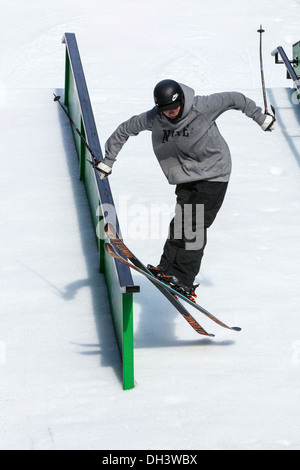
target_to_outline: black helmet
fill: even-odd
[[[162,81],[157,84],[154,90],[154,100],[156,105],[160,111],[163,111],[171,109],[175,109],[183,104],[184,97],[182,88],[176,81],[168,79]]]

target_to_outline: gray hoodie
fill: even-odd
[[[260,125],[264,122],[265,116],[260,108],[250,99],[238,92],[228,92],[218,93],[207,96],[195,96],[194,89],[180,83],[184,93],[184,109],[180,118],[172,121],[158,111],[156,107],[137,116],[133,116],[127,121],[121,124],[106,142],[104,163],[112,167],[120,150],[129,137],[137,135],[142,131],[147,130],[152,131],[152,139],[153,149],[162,169],[170,184],[184,183],[201,180],[228,182],[231,171],[231,155],[227,144],[220,133],[215,121],[224,112],[232,109],[241,111]]]

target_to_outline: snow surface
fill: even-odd
[[[0,222],[1,226],[0,371],[0,449],[162,449],[166,450],[219,449],[300,449],[300,290],[300,172],[299,107],[292,103],[292,93],[283,66],[276,66],[270,52],[281,44],[291,56],[291,45],[299,40],[300,1],[292,0],[232,0],[225,2],[201,0],[105,0],[51,0],[2,0],[0,7],[0,113],[1,125]],[[276,132],[267,134],[237,111],[224,114],[218,123],[233,152],[233,174],[224,206],[211,230],[200,278],[199,302],[229,324],[243,327],[241,334],[224,330],[194,311],[201,324],[217,336],[213,339],[200,338],[145,278],[133,275],[142,292],[134,297],[136,388],[125,393],[122,388],[120,359],[112,324],[105,282],[98,272],[96,245],[84,188],[78,177],[77,159],[68,122],[52,100],[54,91],[62,93],[64,74],[64,47],[60,42],[64,32],[76,32],[102,146],[119,122],[152,107],[152,88],[162,78],[174,78],[195,88],[198,95],[225,90],[242,91],[262,105],[258,52],[258,26],[264,25],[265,75],[269,98],[277,110]],[[145,262],[158,262],[174,201],[174,188],[168,185],[152,153],[149,132],[127,142],[114,168],[111,183],[125,240]],[[152,233],[155,211],[162,211],[161,220]]]

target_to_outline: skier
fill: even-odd
[[[204,233],[202,246],[195,249],[188,248],[184,227],[183,226],[179,237],[175,227],[175,218],[171,221],[169,235],[164,247],[159,266],[147,266],[156,276],[192,299],[196,298],[194,281],[199,271],[207,239],[207,230],[212,224],[224,200],[231,172],[231,158],[230,151],[216,124],[216,119],[224,112],[230,110],[239,110],[252,119],[266,132],[274,129],[275,117],[269,114],[263,114],[261,109],[249,98],[238,92],[225,92],[212,94],[208,96],[196,96],[192,88],[167,78],[156,85],[154,91],[155,107],[120,124],[107,141],[105,147],[105,159],[96,166],[102,180],[111,174],[113,165],[119,152],[130,136],[138,135],[140,131],[148,130],[152,132],[153,150],[169,183],[176,186],[177,204],[184,214],[185,208],[192,207],[192,230],[195,234],[197,222],[197,206],[204,205]]]

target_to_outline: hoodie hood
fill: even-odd
[[[185,118],[191,109],[194,101],[195,95],[195,90],[190,87],[189,87],[186,85],[179,83],[179,84],[183,91],[184,97],[184,107],[183,112],[179,121]]]

